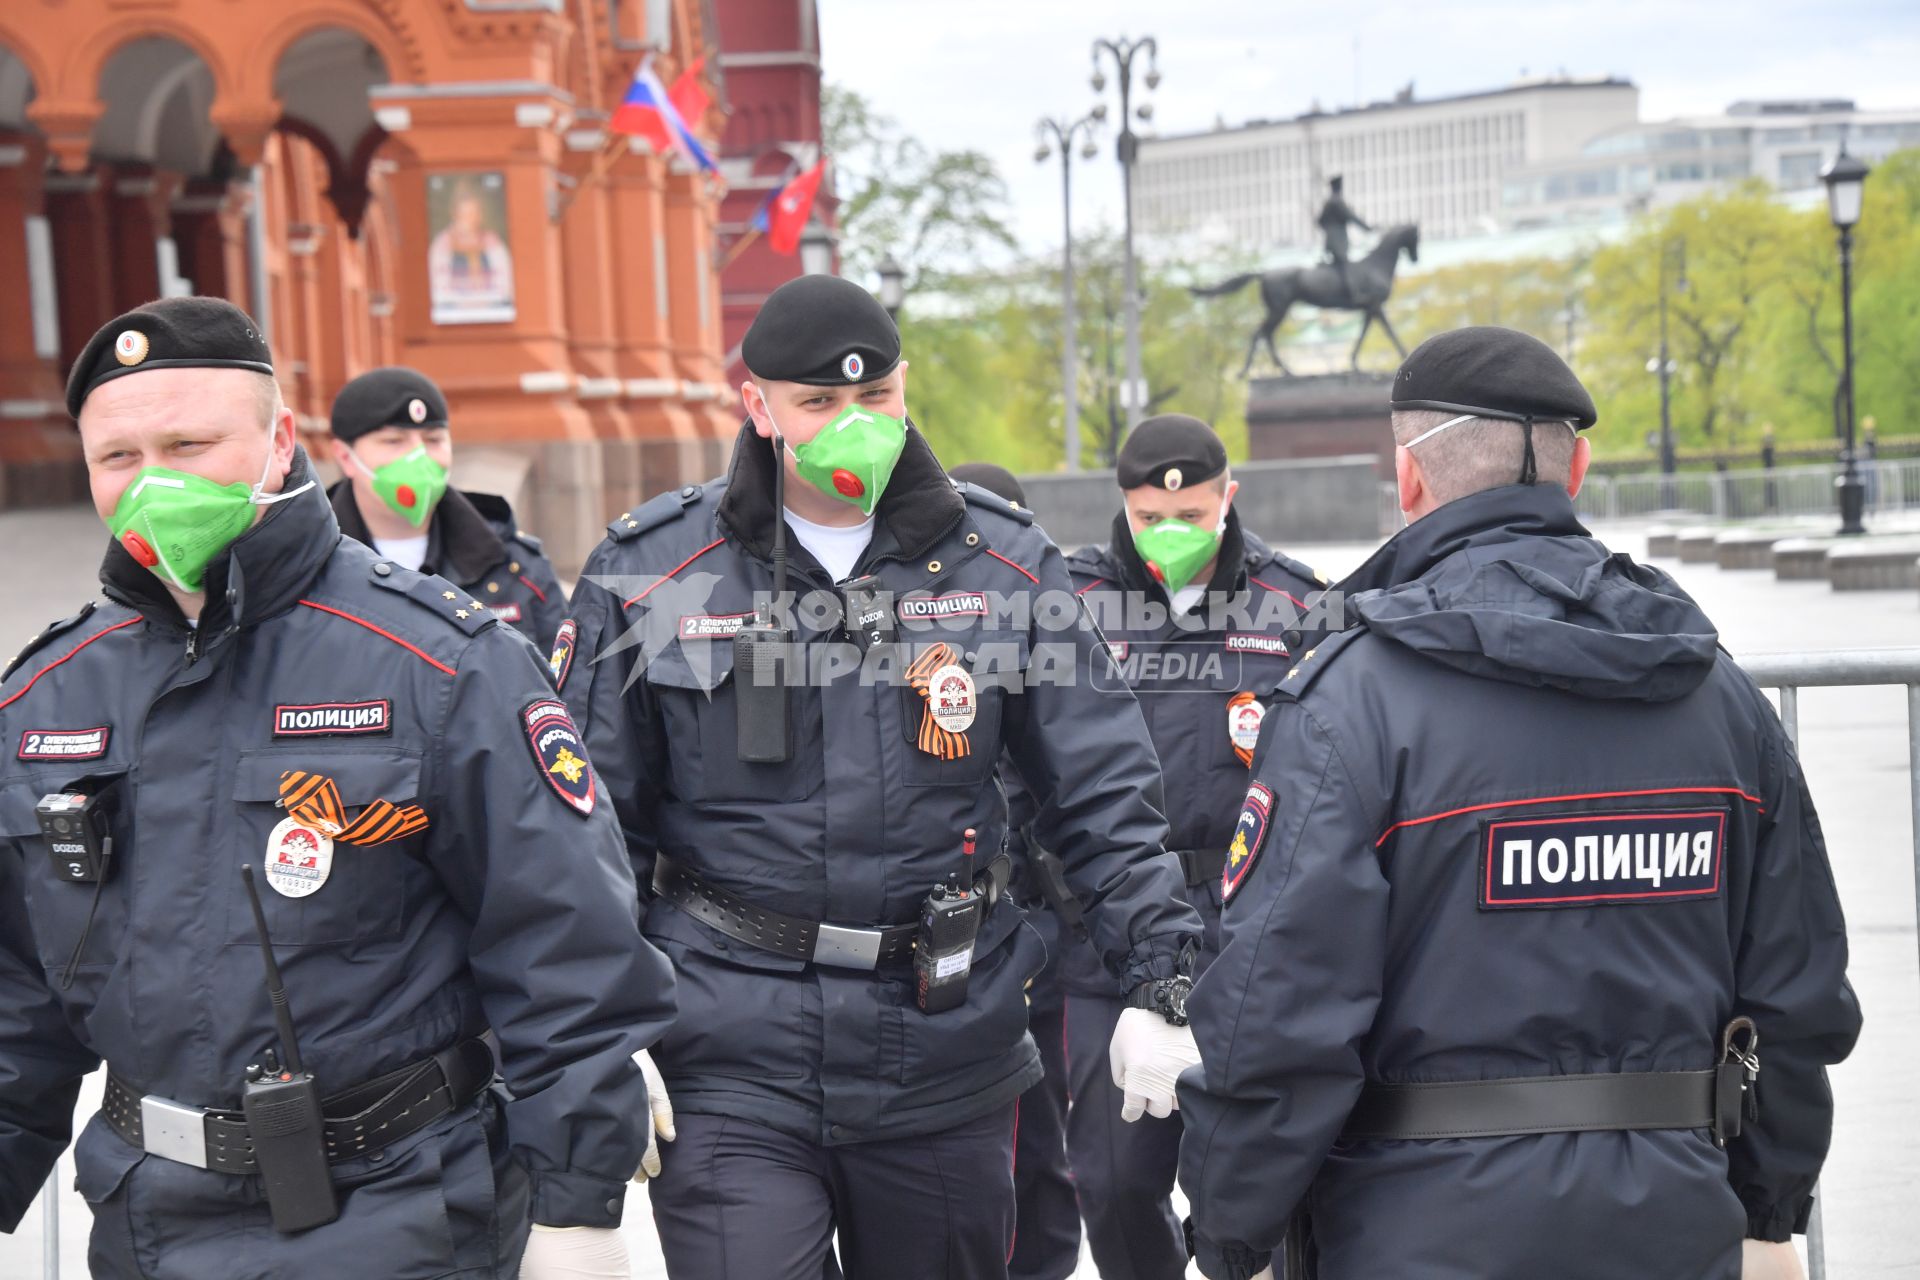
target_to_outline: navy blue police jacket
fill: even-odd
[[[973,674],[978,701],[963,755],[945,759],[918,746],[929,704],[908,682],[864,678],[824,572],[797,542],[790,543],[794,636],[812,671],[791,694],[792,754],[784,764],[745,763],[738,759],[732,633],[771,589],[773,453],[748,423],[737,440],[729,476],[661,495],[613,522],[575,589],[578,655],[556,647],[554,668],[621,817],[643,896],[646,934],[668,953],[680,978],[681,1017],[657,1056],[678,1110],[741,1115],[825,1145],[941,1131],[1008,1104],[1042,1075],[1022,993],[1045,953],[1011,896],[1003,896],[981,925],[965,1005],[929,1016],[916,1007],[910,966],[864,971],[818,965],[734,941],[648,892],[657,853],[756,906],[854,928],[912,922],[934,884],[962,870],[962,831],[975,828],[979,863],[1002,850],[1007,810],[994,765],[1007,750],[1036,793],[1036,829],[1061,855],[1103,961],[1124,988],[1174,973],[1179,953],[1200,931],[1165,847],[1158,769],[1131,693],[1088,672],[1107,660],[1098,632],[1078,605],[1062,555],[1027,514],[981,488],[952,484],[915,428],[876,510],[873,536],[856,569],[892,594],[899,636],[875,652],[902,665],[940,643]]]
[[[567,596],[538,538],[520,529],[508,501],[494,494],[447,489],[428,522],[428,548],[420,572],[445,577],[502,621],[529,638],[543,656],[549,651],[567,611]],[[342,533],[372,547],[374,539],[361,513],[350,481],[340,480],[328,491],[331,504]]]
[[[556,1225],[617,1225],[626,1184],[644,1153],[649,1115],[644,1082],[630,1055],[660,1039],[673,1015],[671,966],[638,932],[631,873],[611,810],[534,650],[449,581],[402,570],[340,534],[324,493],[316,489],[275,505],[208,568],[206,609],[194,631],[156,578],[113,542],[100,572],[107,600],[49,629],[8,668],[0,694],[0,1227],[15,1226],[66,1144],[80,1077],[103,1060],[135,1090],[202,1108],[238,1109],[245,1068],[277,1042],[240,865],[252,864],[305,1060],[324,1097],[492,1029],[508,1089],[507,1138],[531,1177],[533,1220]],[[425,811],[426,829],[379,845],[334,843],[318,889],[298,898],[276,891],[272,854],[283,773],[294,769],[332,777],[349,818],[377,799]],[[56,880],[34,812],[38,799],[87,779],[115,783],[112,869],[87,928],[94,885]],[[105,1196],[143,1157],[95,1116],[76,1148],[80,1183]],[[568,743],[580,764],[550,773]],[[312,474],[299,453],[288,489]]]
[[[1172,616],[1164,586],[1153,579],[1135,549],[1124,510],[1117,517],[1109,545],[1082,549],[1067,557],[1075,587],[1108,641],[1122,680],[1135,692],[1162,768],[1170,851],[1222,854],[1230,841],[1248,778],[1248,763],[1234,748],[1252,751],[1265,710],[1265,699],[1290,665],[1283,633],[1308,620],[1309,601],[1325,586],[1311,568],[1266,546],[1230,511],[1215,569],[1201,604],[1186,615]],[[1221,876],[1217,872],[1201,878],[1186,874],[1186,896],[1204,923],[1204,939],[1196,959],[1197,975],[1219,950]],[[1118,988],[1090,947],[1072,946],[1060,969],[1066,989],[1085,995],[1117,996]]]
[[[1803,1228],[1831,1129],[1826,1067],[1849,1053],[1862,1021],[1849,984],[1843,919],[1817,818],[1793,750],[1767,701],[1718,645],[1712,622],[1666,575],[1610,552],[1580,525],[1564,489],[1504,486],[1447,504],[1402,531],[1345,582],[1347,629],[1313,644],[1281,682],[1259,746],[1226,878],[1225,948],[1189,1002],[1203,1063],[1181,1078],[1181,1183],[1192,1203],[1198,1259],[1207,1277],[1249,1277],[1268,1259],[1296,1206],[1308,1212],[1322,1280],[1416,1272],[1427,1277],[1636,1276],[1736,1280],[1742,1236],[1778,1241]],[[1737,1014],[1754,1018],[1760,1033],[1759,1119],[1722,1150],[1706,1130],[1615,1131],[1431,1140],[1341,1141],[1342,1126],[1364,1083],[1452,1082],[1591,1073],[1701,1071],[1718,1062],[1721,1028]]]

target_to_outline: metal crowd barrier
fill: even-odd
[[[1798,701],[1801,688],[1819,687],[1904,685],[1907,693],[1909,793],[1916,889],[1916,910],[1920,913],[1920,647],[1753,655],[1737,660],[1759,686],[1778,690],[1780,717],[1790,739],[1798,746]],[[1825,1280],[1824,1235],[1820,1203],[1817,1197],[1806,1238],[1809,1280]]]
[[[1920,915],[1920,647],[1748,655],[1736,660],[1760,687],[1778,690],[1780,719],[1797,750],[1799,690],[1816,687],[1904,685],[1908,698],[1909,798],[1916,890],[1916,912]],[[43,1189],[43,1280],[59,1280],[59,1164]],[[1824,1231],[1818,1198],[1807,1231],[1808,1280],[1825,1279]]]

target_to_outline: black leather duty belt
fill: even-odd
[[[473,1100],[493,1079],[493,1055],[485,1042],[476,1037],[323,1100],[324,1140],[329,1162],[337,1163],[378,1151]],[[144,1096],[109,1069],[101,1108],[110,1126],[126,1142],[150,1153],[197,1167],[244,1175],[257,1172],[246,1120],[241,1112],[190,1107],[155,1095]]]
[[[704,924],[737,941],[790,958],[828,966],[867,970],[910,961],[919,927],[918,920],[890,926],[856,928],[823,923],[760,907],[707,881],[662,853],[656,855],[651,887],[658,896]],[[1010,864],[1004,855],[992,859],[975,885],[987,893],[989,909],[1006,886]]]
[[[1224,850],[1178,850],[1173,852],[1180,863],[1189,886],[1196,886],[1217,882],[1222,878],[1226,864],[1227,855]]]
[[[1757,1036],[1741,1049],[1736,1038],[1743,1032],[1752,1037],[1751,1021],[1736,1018],[1723,1035],[1723,1062],[1718,1067],[1699,1071],[1539,1076],[1495,1080],[1366,1085],[1341,1134],[1342,1141],[1465,1138],[1618,1130],[1709,1129],[1721,1145],[1741,1132],[1743,1119],[1756,1115]]]

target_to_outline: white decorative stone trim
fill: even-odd
[[[389,134],[404,132],[411,128],[411,112],[409,107],[398,105],[376,107],[373,112],[376,123]]]
[[[15,167],[23,164],[26,158],[26,147],[19,145],[0,146],[0,167]]]
[[[565,145],[572,152],[598,151],[603,144],[605,137],[604,131],[597,129],[582,129],[568,132],[565,136]]]
[[[515,105],[515,122],[517,126],[525,128],[542,128],[554,122],[556,113],[550,104],[541,102],[523,102]]]
[[[35,399],[0,400],[0,420],[27,420],[51,417],[64,411],[64,407],[50,401]]]
[[[681,386],[681,398],[690,401],[707,401],[717,398],[713,387],[709,384],[691,381],[682,381]]]
[[[578,380],[578,394],[581,399],[604,399],[617,398],[623,393],[624,385],[621,379],[612,377],[600,378],[581,376]]]
[[[680,393],[681,384],[677,379],[663,378],[646,378],[642,379],[628,379],[625,383],[625,393],[628,398],[637,399],[649,399],[672,398]]]
[[[559,370],[542,370],[522,373],[519,378],[520,389],[527,394],[544,394],[565,393],[573,389],[573,377],[566,372]]]

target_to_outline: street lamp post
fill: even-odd
[[[1676,458],[1671,416],[1671,378],[1677,366],[1670,356],[1668,314],[1669,266],[1673,256],[1673,243],[1662,242],[1659,272],[1659,348],[1657,357],[1647,363],[1648,372],[1657,373],[1659,379],[1660,401],[1659,465],[1662,478],[1662,508],[1672,510],[1675,499],[1674,485]],[[1687,292],[1683,241],[1679,244],[1680,260],[1675,292]]]
[[[1056,145],[1061,158],[1063,193],[1063,234],[1062,303],[1063,312],[1062,369],[1064,408],[1063,438],[1067,471],[1078,471],[1080,461],[1080,438],[1077,398],[1075,286],[1072,252],[1073,231],[1071,217],[1071,163],[1074,138],[1077,134],[1083,137],[1082,158],[1091,160],[1096,154],[1093,135],[1098,120],[1090,113],[1068,124],[1056,118],[1043,117],[1035,127],[1039,140],[1035,154],[1035,162],[1044,162]]]
[[[799,255],[803,274],[831,274],[833,270],[834,239],[832,235],[823,224],[817,221],[809,221],[800,238]]]
[[[1870,171],[1868,164],[1848,154],[1843,144],[1837,157],[1821,174],[1828,188],[1830,218],[1837,230],[1841,273],[1843,325],[1843,381],[1846,444],[1842,459],[1842,473],[1835,484],[1841,518],[1840,535],[1864,534],[1863,518],[1865,487],[1858,469],[1855,446],[1854,360],[1851,303],[1852,228],[1857,224],[1862,210],[1864,182]]]
[[[1160,82],[1157,67],[1157,43],[1152,36],[1130,41],[1124,35],[1117,40],[1097,39],[1092,46],[1093,71],[1090,82],[1095,94],[1104,91],[1105,79],[1099,60],[1103,50],[1112,56],[1117,70],[1120,101],[1120,113],[1117,155],[1122,169],[1127,383],[1127,423],[1129,431],[1139,422],[1145,401],[1140,346],[1140,312],[1134,251],[1131,194],[1131,170],[1137,155],[1138,139],[1131,127],[1135,116],[1143,122],[1152,118],[1152,104],[1144,102],[1135,110],[1131,105],[1133,58],[1144,50],[1147,56],[1146,88],[1151,91]],[[1095,106],[1094,119],[1104,118],[1104,106]]]
[[[876,267],[880,282],[879,299],[891,319],[897,320],[906,292],[906,272],[889,251]]]

